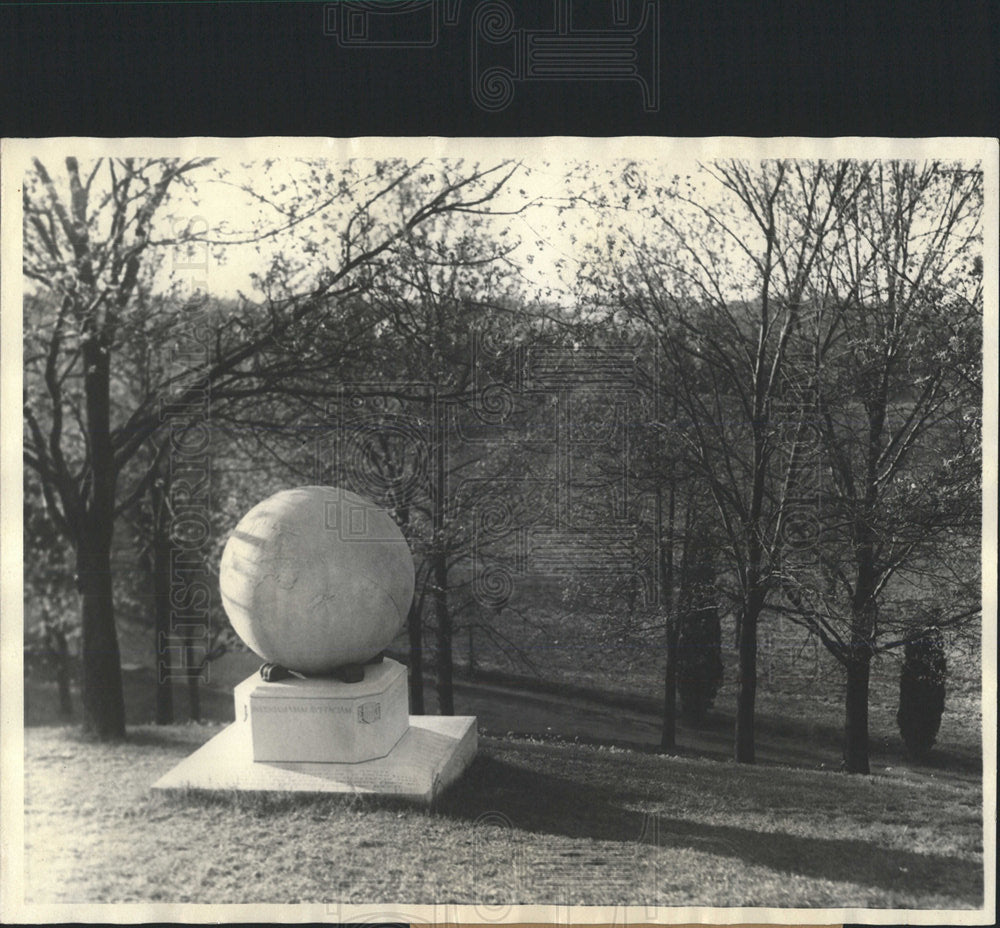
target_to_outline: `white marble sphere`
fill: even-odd
[[[347,490],[329,487],[307,486],[276,493],[250,510],[237,525],[224,548],[220,566],[220,583],[223,605],[235,631],[263,659],[306,674],[323,675],[345,664],[365,662],[385,649],[405,624],[414,589],[414,565],[408,545],[397,525],[385,510]]]

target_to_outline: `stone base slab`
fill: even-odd
[[[358,794],[390,796],[426,803],[430,802],[462,773],[475,755],[478,741],[475,716],[410,716],[408,730],[387,756],[359,763],[273,762],[255,762],[247,727],[234,722],[153,784],[153,791],[168,793],[192,791],[241,791]]]

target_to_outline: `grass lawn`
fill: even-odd
[[[673,757],[594,746],[486,736],[470,771],[430,810],[357,799],[241,796],[171,799],[150,795],[149,785],[221,728],[215,724],[133,728],[126,744],[103,745],[84,742],[71,727],[37,727],[25,729],[25,889],[27,903],[131,902],[292,903],[301,902],[642,904],[720,906],[955,908],[983,905],[981,791],[976,780],[938,777],[931,770],[867,777],[770,765],[747,767],[702,758]]]
[[[656,749],[660,742],[662,703],[657,684],[650,680],[647,691],[617,689],[606,675],[600,688],[590,688],[563,674],[543,681],[506,671],[479,671],[474,682],[461,672],[456,677],[456,713],[478,716],[480,729],[492,734],[540,735],[584,742],[613,743],[642,750]],[[844,695],[828,687],[806,694],[778,692],[762,687],[758,692],[755,725],[758,761],[819,769],[838,769],[842,755]],[[896,699],[873,700],[870,706],[871,772],[899,776],[910,770],[933,772],[939,777],[982,780],[982,711],[979,697],[949,691],[938,737],[929,761],[917,766],[908,760],[895,719]],[[677,748],[680,753],[723,760],[732,758],[735,686],[724,687],[708,720],[696,727],[679,718]],[[210,665],[209,682],[200,688],[202,720],[222,722],[234,719],[233,687],[259,667],[260,659],[249,653],[232,653]],[[137,667],[123,674],[128,726],[149,724],[154,718],[155,677],[149,667]],[[54,684],[38,673],[25,676],[25,725],[31,727],[64,724],[58,713],[58,698]],[[184,686],[174,686],[175,720],[184,722],[189,706]],[[426,680],[426,711],[433,714],[439,708],[432,679]],[[74,685],[72,723],[80,722],[81,694]]]

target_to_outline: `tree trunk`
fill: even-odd
[[[59,627],[53,630],[56,660],[56,675],[59,697],[59,708],[60,716],[64,718],[71,718],[73,713],[71,689],[71,680],[69,650],[64,632]]]
[[[409,691],[410,713],[417,715],[425,714],[424,701],[421,604],[415,598],[410,606],[407,621],[409,644]]]
[[[200,697],[200,672],[201,662],[198,658],[196,643],[195,639],[187,639],[185,643],[185,670],[187,681],[187,688],[189,708],[189,717],[191,721],[198,722],[202,720]]]
[[[660,746],[661,750],[673,750],[676,746],[676,717],[677,713],[676,686],[676,660],[677,646],[676,623],[674,616],[668,616],[666,634],[666,663],[664,679],[664,696]]]
[[[859,547],[859,567],[852,621],[851,647],[846,666],[844,761],[846,772],[869,774],[869,742],[868,711],[870,666],[877,608],[873,593],[874,583],[874,553],[868,542]]]
[[[155,723],[159,725],[173,724],[174,720],[172,667],[170,641],[171,634],[170,621],[170,544],[162,529],[154,524],[153,577],[155,621],[156,687]],[[154,523],[157,517],[158,510],[154,507]]]
[[[84,713],[83,730],[103,740],[117,740],[126,736],[120,654],[114,613],[111,553],[114,519],[116,471],[110,432],[110,350],[93,332],[87,332],[82,344],[86,416],[86,436],[90,446],[90,469],[84,510],[76,539],[78,583],[82,598],[82,673]]]
[[[434,418],[435,463],[432,500],[433,504],[433,520],[434,548],[432,555],[436,625],[436,665],[439,712],[443,715],[454,715],[452,625],[448,604],[448,569],[444,527],[446,507],[446,466],[443,410],[440,403],[435,403]]]
[[[409,661],[408,675],[409,697],[409,710],[413,715],[425,715],[424,700],[422,637],[422,623],[423,595],[417,596],[416,589],[408,608],[407,622]],[[406,537],[410,520],[410,506],[393,501],[399,525]]]
[[[734,746],[735,760],[740,763],[755,763],[755,741],[754,724],[757,677],[756,659],[757,655],[757,634],[758,620],[763,604],[763,597],[755,590],[746,598],[740,620],[738,643],[738,670],[739,674]]]
[[[852,606],[850,651],[846,664],[844,763],[847,772],[869,774],[869,746],[868,711],[870,664],[876,632],[877,613],[875,536],[873,515],[875,506],[878,440],[881,430],[881,420],[876,420],[871,427],[867,489],[864,508],[855,526],[855,548],[856,578]]]
[[[674,611],[674,535],[676,494],[673,473],[671,467],[667,527],[667,538],[661,541],[660,551],[661,593],[663,600],[663,611],[666,617],[665,640],[665,662],[663,711],[660,750],[673,750],[676,746],[677,687],[676,682],[678,634],[678,625]],[[656,495],[658,531],[662,531],[662,488],[657,487]],[[676,399],[673,412],[676,417]]]
[[[850,650],[846,666],[844,763],[846,772],[868,774],[870,769],[868,718],[870,663],[877,631],[876,513],[879,496],[879,465],[888,399],[887,380],[884,376],[872,391],[866,404],[869,408],[864,500],[854,524],[854,549],[856,572],[852,605]]]
[[[870,663],[870,652],[865,644],[854,649],[854,654],[847,664],[846,677],[846,703],[844,757],[846,772],[866,774],[870,773],[869,760],[869,740],[868,717]]]
[[[91,531],[81,540],[77,555],[78,582],[82,598],[82,694],[84,731],[102,740],[117,740],[125,737],[125,720],[120,655],[115,625],[110,562],[110,512],[108,531]]]
[[[436,622],[437,626],[436,639],[437,652],[436,656],[437,690],[440,715],[454,715],[452,625],[447,598],[447,569],[444,552],[435,553],[434,574],[435,580],[434,589]]]

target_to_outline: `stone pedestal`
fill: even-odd
[[[291,678],[277,682],[264,682],[257,673],[235,687],[236,724],[250,727],[253,761],[273,761],[358,763],[386,756],[404,735],[409,725],[407,678],[405,666],[387,659],[366,667],[364,681],[347,683],[325,678]]]
[[[393,796],[428,803],[463,772],[474,757],[478,743],[475,717],[409,716],[406,668],[392,660],[366,666],[365,680],[351,684],[329,679],[291,679],[267,684],[256,673],[235,687],[236,721],[159,779],[152,787],[157,792],[218,791],[244,791],[367,794]]]

